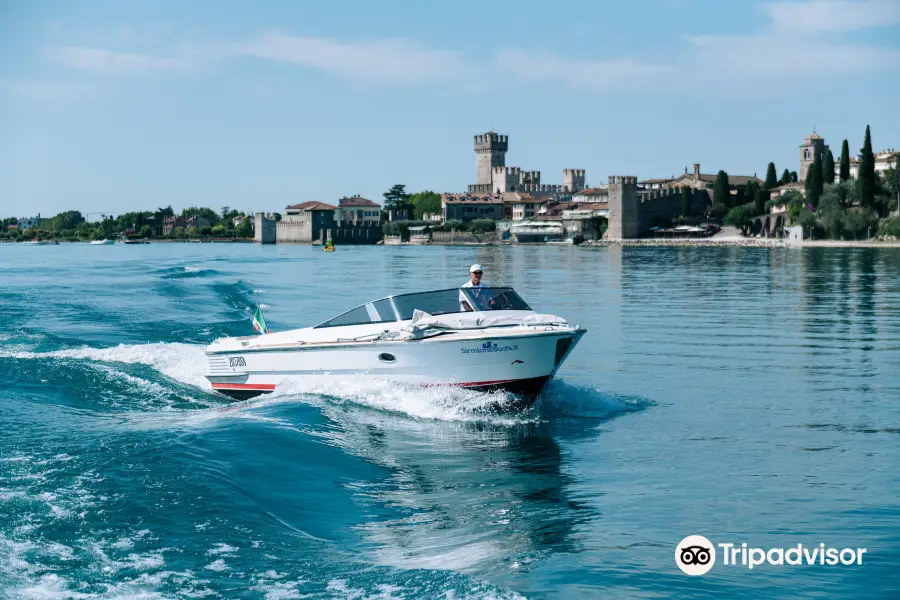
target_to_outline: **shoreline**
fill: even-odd
[[[582,246],[600,247],[617,246],[677,246],[710,247],[721,246],[744,247],[795,248],[812,248],[819,247],[900,248],[900,241],[860,240],[817,240],[787,241],[782,239],[760,238],[729,238],[723,239],[708,238],[704,239],[640,239],[618,240],[592,240],[584,242]]]
[[[659,239],[655,238],[616,240],[589,240],[577,245],[563,244],[548,244],[543,242],[517,243],[499,240],[480,242],[434,242],[427,244],[387,244],[387,246],[473,246],[478,247],[493,246],[602,247],[618,246],[641,247],[744,247],[779,248],[900,248],[900,240],[820,240],[788,241],[782,239],[760,238],[736,238],[730,237],[722,239],[709,238],[697,239]],[[195,241],[158,239],[141,241],[152,244],[194,243],[213,244],[256,244],[255,240],[212,240],[200,242]],[[307,246],[314,247],[322,244],[292,243],[272,244],[273,245]],[[88,242],[74,242],[60,241],[57,245],[71,244],[88,245]],[[7,240],[0,240],[0,244],[18,245],[24,243]],[[344,246],[372,246],[385,244],[344,244]]]

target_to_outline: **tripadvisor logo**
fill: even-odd
[[[705,536],[691,535],[685,538],[676,546],[675,557],[677,566],[687,575],[696,576],[705,574],[713,567],[716,561],[715,547]]]
[[[827,547],[824,543],[813,546],[806,546],[801,543],[787,548],[764,548],[750,547],[746,544],[722,543],[714,544],[704,536],[691,535],[680,541],[675,550],[675,560],[678,567],[687,575],[694,576],[706,574],[716,564],[717,546],[720,553],[722,566],[741,566],[750,570],[766,564],[774,566],[810,566],[814,565],[831,566],[841,565],[845,566],[862,565],[863,555],[867,552],[867,548],[842,548]]]

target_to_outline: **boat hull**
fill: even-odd
[[[503,334],[488,337],[483,335],[450,335],[418,340],[319,345],[207,353],[209,368],[207,376],[214,390],[235,399],[242,400],[273,391],[281,384],[300,383],[300,388],[318,389],[337,377],[370,380],[386,379],[404,384],[427,387],[456,386],[483,391],[507,390],[522,399],[517,406],[529,405],[536,398],[564,361],[585,331],[577,328],[549,329],[538,332]]]

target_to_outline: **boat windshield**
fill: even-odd
[[[510,287],[491,287],[489,288],[455,288],[443,290],[399,295],[364,304],[316,326],[320,328],[411,320],[415,309],[434,315],[479,311],[502,310],[531,311],[531,307]]]

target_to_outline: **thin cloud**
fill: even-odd
[[[765,82],[767,77],[800,80],[815,76],[845,74],[868,71],[881,71],[900,65],[900,51],[889,48],[834,44],[829,41],[772,34],[757,36],[694,36],[686,38],[694,49],[695,68],[713,69],[724,76],[733,74],[739,77],[754,76]]]
[[[496,56],[496,63],[501,68],[499,72],[511,73],[519,79],[526,81],[556,81],[571,88],[593,91],[609,91],[649,84],[669,70],[668,67],[644,63],[633,59],[617,59],[588,61],[571,59],[558,56],[546,51],[533,51],[517,49],[507,49],[499,52]]]
[[[410,83],[456,78],[466,71],[466,67],[458,53],[428,49],[412,41],[401,39],[380,39],[352,42],[343,42],[327,38],[284,35],[280,33],[271,33],[253,42],[239,46],[238,51],[241,55],[277,61],[337,74],[361,81],[375,83]]]
[[[144,54],[121,52],[97,48],[91,48],[80,46],[67,46],[59,49],[54,53],[57,60],[70,68],[103,74],[110,74],[177,70],[199,66],[200,62],[195,58],[188,55],[179,55],[171,57],[161,57]]]
[[[763,7],[770,19],[775,30],[806,35],[833,32],[846,32],[878,27],[885,27],[900,24],[900,1],[896,0],[808,0],[801,2],[780,2],[768,4]]]

